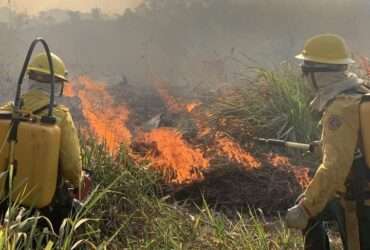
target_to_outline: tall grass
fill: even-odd
[[[310,90],[305,83],[298,69],[288,63],[286,63],[274,70],[269,70],[261,68],[254,69],[253,78],[249,77],[244,85],[239,87],[225,95],[218,98],[213,108],[213,114],[214,120],[228,120],[239,124],[254,132],[252,134],[264,137],[272,137],[309,142],[319,137],[319,130],[317,126],[318,118],[311,111],[309,107],[309,102],[312,95]]]
[[[129,158],[123,145],[118,155],[113,156],[107,152],[104,145],[98,144],[91,138],[83,141],[82,146],[84,166],[91,170],[96,184],[95,190],[82,207],[72,217],[66,218],[59,231],[54,231],[48,218],[42,216],[39,212],[24,208],[14,203],[10,208],[0,230],[0,250],[7,249],[108,249],[237,249],[302,249],[302,241],[296,232],[292,232],[286,229],[278,218],[275,223],[267,223],[262,216],[250,211],[235,211],[232,218],[228,217],[221,213],[214,211],[208,206],[206,200],[200,208],[187,202],[179,203],[166,194],[161,178],[158,174],[150,171],[144,166],[136,166]]]
[[[249,211],[239,212],[235,211],[232,219],[223,214],[212,210],[205,200],[202,206],[198,207],[187,202],[181,203],[175,201],[167,192],[160,176],[144,166],[137,166],[128,159],[125,147],[121,147],[121,153],[115,157],[109,156],[102,145],[98,145],[92,142],[83,145],[84,155],[89,156],[85,159],[87,165],[94,172],[94,176],[102,186],[108,186],[116,175],[123,176],[112,187],[112,192],[101,200],[95,210],[91,210],[96,217],[100,218],[99,232],[94,241],[106,240],[116,232],[114,240],[110,242],[109,249],[254,249],[302,249],[302,241],[296,232],[289,232],[277,218],[273,228],[269,228],[263,218]]]
[[[85,202],[83,207],[77,210],[75,214],[64,220],[60,228],[54,228],[51,221],[37,210],[21,206],[17,201],[12,203],[6,210],[0,229],[0,250],[7,249],[60,249],[64,250],[75,249],[106,249],[109,241],[105,241],[93,242],[92,237],[96,232],[94,225],[98,219],[95,217],[87,217],[87,215],[101,198],[109,192],[109,187],[101,190],[96,189]],[[119,179],[117,178],[112,185]]]

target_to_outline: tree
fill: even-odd
[[[16,28],[21,28],[29,22],[29,17],[28,15],[24,13],[19,13],[21,14],[16,14],[14,17],[14,24]]]
[[[102,17],[102,12],[100,8],[93,8],[91,11],[91,15],[94,21],[95,20],[100,20]]]
[[[78,11],[69,11],[68,13],[70,21],[73,23],[75,23],[81,21],[81,13]]]

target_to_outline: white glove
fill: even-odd
[[[294,228],[304,230],[307,226],[310,218],[308,214],[303,206],[299,204],[296,205],[288,209],[285,220],[288,228]]]

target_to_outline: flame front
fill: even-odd
[[[225,155],[231,160],[241,164],[245,167],[248,168],[256,168],[260,167],[261,163],[247,151],[241,148],[239,144],[224,135],[218,134],[216,137],[216,143],[218,151],[220,155]]]
[[[186,107],[187,112],[191,113],[194,109],[201,105],[201,102],[197,101],[196,101],[194,102],[193,102],[186,104],[185,109]]]
[[[209,168],[211,162],[221,156],[228,159],[230,163],[237,163],[248,169],[255,169],[260,168],[266,162],[264,158],[257,159],[235,140],[227,136],[224,132],[220,131],[209,125],[210,114],[199,107],[202,102],[196,101],[181,103],[169,94],[165,81],[155,80],[152,83],[165,106],[170,113],[176,113],[193,120],[197,128],[197,132],[192,141],[193,144],[188,143],[176,128],[165,127],[155,128],[148,132],[138,129],[134,139],[128,127],[130,111],[127,105],[123,104],[116,105],[105,83],[94,82],[88,76],[81,76],[77,80],[75,85],[67,84],[64,92],[66,96],[80,98],[81,111],[91,130],[99,140],[105,142],[108,150],[113,154],[117,153],[121,143],[132,146],[132,156],[139,161],[149,161],[152,168],[161,172],[168,183],[179,184],[188,183],[203,179],[203,170]],[[275,167],[281,167],[294,174],[297,180],[303,187],[307,186],[310,180],[308,168],[295,168],[286,157],[275,155],[267,159],[268,163]]]
[[[272,166],[276,167],[285,166],[290,166],[291,164],[288,158],[287,157],[274,154],[268,157],[268,159]]]
[[[306,188],[309,184],[310,183],[312,178],[311,178],[309,173],[309,169],[305,167],[293,165],[287,157],[275,154],[270,154],[267,158],[268,161],[272,166],[282,168],[280,167],[289,168],[294,175],[298,182],[302,188]]]
[[[168,110],[173,113],[176,113],[181,111],[185,108],[179,103],[178,103],[174,97],[170,95],[168,90],[166,87],[166,82],[159,79],[156,79],[152,81],[153,86],[155,87],[158,93],[166,105]]]
[[[201,171],[209,166],[209,161],[205,158],[200,150],[194,148],[183,140],[182,136],[176,129],[170,128],[159,128],[153,130],[150,132],[141,134],[137,140],[138,142],[146,145],[150,145],[152,149],[148,152],[146,154],[145,158],[151,161],[153,168],[161,171],[164,175],[167,181],[181,184],[201,179],[203,177]]]
[[[132,135],[126,125],[129,115],[129,109],[124,105],[114,105],[112,97],[108,92],[104,83],[97,83],[85,76],[78,77],[78,83],[80,87],[77,94],[81,102],[82,113],[87,121],[91,130],[97,137],[101,141],[105,142],[108,150],[113,153],[117,152],[121,143],[129,145],[131,143]]]
[[[240,147],[238,143],[219,132],[217,132],[215,139],[210,143],[216,147],[219,155],[228,157],[232,161],[236,162],[242,165],[247,168],[258,168],[261,164],[258,160],[253,157],[250,153]],[[158,92],[162,99],[166,104],[169,110],[173,112],[186,111],[190,113],[197,107],[202,104],[198,100],[187,104],[181,104],[176,101],[173,97],[169,95],[169,91],[167,89],[167,84],[165,81],[161,81],[157,79],[153,81],[153,85],[156,87]],[[205,121],[205,114],[197,115],[192,113],[192,117],[195,121],[199,130],[199,136],[203,136],[212,132],[212,130]],[[207,113],[206,116],[210,116]]]
[[[74,87],[73,89],[72,83],[67,83],[64,85],[63,94],[63,95],[67,97],[71,97],[75,96],[74,91]]]

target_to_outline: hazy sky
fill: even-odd
[[[20,12],[25,12],[28,14],[35,14],[40,11],[53,8],[67,9],[83,11],[88,11],[92,8],[101,8],[104,12],[111,13],[119,13],[126,8],[132,7],[136,7],[142,0],[10,0],[13,7]],[[8,0],[0,0],[0,6],[5,6],[8,4]]]

